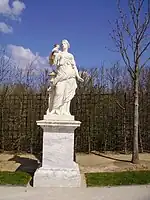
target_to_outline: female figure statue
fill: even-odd
[[[62,40],[62,45],[61,43],[62,50],[57,53],[55,53],[55,56],[52,64],[56,66],[56,75],[51,82],[52,83],[52,87],[54,90],[53,100],[51,103],[51,110],[50,114],[66,115],[70,115],[70,104],[73,97],[74,97],[77,86],[76,79],[79,81],[83,82],[84,81],[80,76],[78,72],[74,58],[74,57],[70,52],[69,54],[68,50],[70,46],[69,42],[66,40]]]

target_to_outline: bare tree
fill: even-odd
[[[47,69],[42,70],[40,71],[39,82],[39,90],[42,94],[46,94],[46,97],[48,95],[47,90],[47,89],[49,85],[49,70]]]
[[[11,58],[6,56],[6,52],[5,48],[1,47],[0,50],[0,126],[1,134],[0,132],[1,146],[1,150],[4,151],[5,141],[4,137],[5,139],[4,127],[3,122],[5,113],[4,109],[4,105],[6,100],[8,96],[12,91],[10,85],[9,86],[9,81],[11,77],[12,72],[11,69]]]
[[[6,50],[3,48],[1,48],[0,51],[0,81],[1,85],[2,83],[4,84],[10,77],[11,70],[10,69],[10,65],[11,67],[10,62],[11,58],[6,56]]]
[[[115,26],[112,30],[111,36],[114,42],[118,52],[120,53],[123,60],[129,72],[133,82],[134,109],[134,113],[133,120],[134,118],[133,131],[133,141],[132,162],[137,164],[139,161],[138,137],[139,131],[139,77],[141,69],[149,62],[150,56],[146,52],[150,46],[150,9],[150,0],[128,0],[128,7],[129,13],[122,10],[120,0],[117,0],[118,9],[119,13],[119,18],[115,22]]]
[[[37,56],[32,60],[30,61],[22,67],[19,64],[18,66],[15,62],[15,67],[14,71],[16,72],[14,78],[15,76],[15,83],[16,85],[24,88],[23,92],[24,91],[28,92],[31,91],[36,90],[38,86],[39,83],[40,85],[40,81],[38,81],[40,72],[41,72],[41,70],[36,68],[36,63],[38,59],[38,56]]]

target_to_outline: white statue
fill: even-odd
[[[80,76],[78,72],[74,58],[72,54],[68,52],[68,50],[70,46],[69,42],[66,40],[62,40],[62,45],[61,43],[62,51],[59,50],[59,46],[55,44],[55,48],[52,50],[51,59],[51,64],[55,66],[56,66],[56,75],[52,74],[51,75],[51,85],[52,85],[48,90],[50,93],[49,104],[49,108],[47,112],[50,112],[50,114],[65,115],[71,115],[70,112],[70,105],[71,101],[74,97],[77,86],[76,79],[79,81],[83,82],[84,81]]]

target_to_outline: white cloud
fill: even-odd
[[[11,2],[10,4],[10,0],[0,0],[0,14],[2,14],[2,15],[11,17],[13,19],[18,19],[20,20],[19,16],[20,16],[23,11],[26,7],[24,3],[22,1],[18,0],[13,0],[12,4]]]
[[[23,11],[26,7],[24,3],[22,1],[18,0],[0,0],[0,15],[4,15],[3,16],[11,18],[13,20],[17,20],[21,21],[20,15],[21,15]],[[5,23],[4,22],[0,22],[0,32],[7,33],[11,33],[13,32],[13,28]]]
[[[10,44],[10,45],[7,46],[7,51],[11,57],[11,58],[15,64],[17,64],[18,67],[24,69],[26,69],[27,66],[28,68],[31,64],[32,62],[32,68],[36,69],[36,70],[44,68],[49,66],[48,62],[48,58],[47,57],[43,57],[39,56],[37,52],[34,54],[28,47],[27,49],[21,46],[18,46]]]
[[[7,33],[12,33],[13,32],[13,28],[5,23],[4,22],[0,22],[0,32]]]
[[[13,15],[18,16],[19,16],[26,7],[24,3],[18,0],[14,0],[16,1],[13,1],[12,6],[12,11]]]

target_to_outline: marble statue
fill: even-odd
[[[81,82],[85,81],[80,77],[78,71],[74,57],[71,53],[67,52],[70,47],[70,45],[68,41],[64,39],[61,43],[61,50],[59,49],[59,45],[55,45],[52,51],[50,58],[50,64],[56,67],[56,70],[50,74],[51,78],[50,81],[51,85],[48,89],[49,95],[49,106],[47,112],[47,114],[66,115],[71,115],[70,112],[70,105],[71,101],[74,97],[77,86],[77,80]]]
[[[82,82],[84,81],[80,76],[77,69],[74,57],[68,50],[70,46],[69,42],[66,40],[62,40],[61,46],[55,45],[51,52],[49,59],[50,64],[54,70],[50,74],[50,87],[48,88],[49,98],[49,104],[47,114],[43,116],[43,120],[36,121],[39,126],[43,129],[43,150],[41,167],[37,169],[35,173],[34,172],[33,185],[35,187],[46,187],[50,188],[59,187],[81,187],[81,176],[79,166],[78,164],[74,162],[74,130],[78,127],[80,127],[81,122],[74,119],[74,116],[70,114],[70,103],[75,94],[77,86],[77,80]]]

